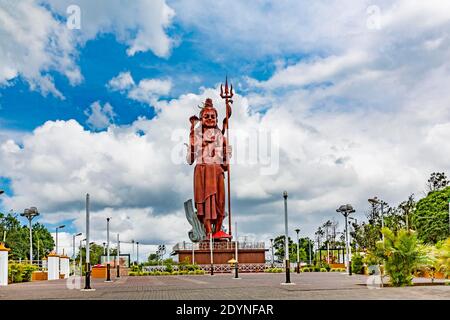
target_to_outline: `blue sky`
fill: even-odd
[[[142,240],[144,256],[158,244],[185,240],[189,226],[183,217],[182,202],[192,196],[192,167],[174,160],[174,135],[187,131],[189,118],[206,97],[212,97],[222,113],[217,87],[228,74],[236,89],[232,126],[237,150],[239,138],[251,133],[269,132],[280,139],[270,160],[279,166],[275,174],[261,174],[262,163],[236,163],[233,172],[233,204],[242,234],[257,240],[266,240],[283,231],[283,223],[279,218],[281,191],[288,189],[292,225],[300,226],[304,236],[312,236],[317,227],[327,219],[338,218],[334,210],[343,202],[353,204],[362,220],[368,207],[366,198],[376,195],[395,205],[406,199],[411,192],[421,197],[428,174],[434,171],[450,171],[444,152],[450,135],[449,95],[447,85],[450,80],[449,51],[450,7],[441,1],[331,1],[311,3],[307,1],[227,1],[137,0],[132,2],[75,0],[25,0],[18,3],[4,2],[0,6],[4,19],[0,18],[0,185],[6,192],[1,201],[2,211],[22,211],[24,207],[37,206],[42,214],[39,219],[51,228],[65,222],[68,242],[71,233],[83,230],[84,194],[92,193],[95,238],[100,242],[104,237],[104,217],[112,216],[112,228],[125,238]],[[69,30],[66,24],[66,9],[72,3],[81,9],[81,30]]]

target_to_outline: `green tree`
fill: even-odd
[[[98,245],[94,243],[90,244],[90,261],[91,265],[100,264],[101,262],[101,257],[104,253],[104,249],[102,245]],[[86,247],[83,247],[81,250],[82,261],[85,262],[86,260]],[[80,252],[79,252],[76,258],[78,262],[80,258]]]
[[[399,286],[412,285],[413,273],[418,267],[422,266],[428,262],[428,258],[424,246],[420,245],[420,241],[417,239],[417,235],[414,231],[402,229],[397,232],[395,232],[385,227],[382,231],[386,240],[377,242],[377,247],[374,254],[385,262],[385,268],[386,272],[389,276],[391,284],[394,286]]]
[[[415,209],[411,215],[411,220],[412,226],[417,232],[419,239],[425,243],[434,244],[441,240],[443,240],[450,236],[449,229],[449,209],[448,201],[450,198],[450,187],[447,187],[441,190],[432,191],[424,198],[418,201]]]
[[[29,259],[29,230],[28,226],[22,226],[16,216],[10,213],[6,215],[0,213],[0,229],[1,239],[3,242],[3,235],[6,235],[5,243],[7,247],[11,249],[10,254],[10,260]],[[54,245],[53,237],[43,224],[35,223],[33,226],[33,249],[34,259],[37,259],[38,251],[37,249],[39,241],[39,260],[53,249]]]
[[[429,192],[438,191],[443,189],[448,186],[449,182],[444,172],[433,172],[427,182],[428,193]]]

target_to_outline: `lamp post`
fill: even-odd
[[[309,263],[310,267],[312,264],[312,260],[311,256],[312,258],[311,254],[312,252],[311,239],[308,238],[309,246]]]
[[[62,229],[66,226],[64,225],[59,225],[61,226],[56,227],[56,244],[55,249],[57,255],[58,253],[58,230],[61,229]]]
[[[116,260],[117,278],[120,278],[120,245],[119,232],[117,235],[117,245]]]
[[[213,264],[213,240],[212,233],[209,234],[210,242],[210,259],[211,267],[211,271],[210,273],[212,277],[214,275]]]
[[[136,242],[136,259],[138,267],[139,267],[139,242]]]
[[[238,262],[238,243],[237,226],[237,222],[235,222],[235,238],[236,236],[235,245],[235,261],[236,259],[235,266],[235,279],[239,279],[238,270],[239,269]]]
[[[384,227],[384,210],[383,212],[385,202],[381,200],[376,197],[368,199],[368,200],[370,203],[375,205],[378,204],[380,205],[381,217],[382,230]],[[382,239],[384,243],[384,235],[382,232]]]
[[[344,215],[345,219],[345,229],[346,249],[346,256],[348,272],[349,275],[352,275],[351,264],[351,258],[349,241],[348,226],[348,217],[350,214],[356,212],[350,204],[345,204],[347,205],[341,205],[336,211],[341,213]]]
[[[287,284],[291,283],[290,280],[290,271],[289,254],[288,233],[288,220],[287,205],[287,201],[288,195],[287,191],[284,191],[283,194],[284,201],[285,221],[285,261],[286,277],[286,281],[285,283]]]
[[[75,258],[76,260],[75,252],[76,248],[75,250],[75,244],[76,238],[77,236],[81,236],[82,235],[81,231],[80,233],[74,234],[73,237],[73,251],[72,255],[73,261],[73,266],[74,274],[75,274],[76,265]],[[81,258],[81,250],[80,252],[80,260]]]
[[[82,290],[88,291],[95,290],[90,287],[91,270],[90,261],[90,240],[89,242],[90,236],[90,195],[86,193],[86,269],[85,284],[85,288]]]
[[[111,282],[110,265],[110,249],[109,244],[110,246],[109,235],[109,229],[110,217],[109,217],[105,220],[107,220],[107,248],[106,246],[107,253],[106,251],[107,257],[107,277],[106,282]]]
[[[31,207],[28,209],[24,209],[24,212],[20,214],[22,216],[27,218],[29,222],[29,234],[30,246],[30,250],[29,254],[30,264],[32,264],[33,259],[33,255],[32,236],[32,219],[37,216],[39,216],[39,213],[36,207]],[[2,191],[0,194],[3,193]]]
[[[300,229],[295,229],[295,231],[297,235],[297,273],[300,273],[299,262],[299,235]]]
[[[132,261],[133,259],[132,264],[132,265],[136,264],[133,262],[135,262],[134,251],[134,242],[136,241],[132,240],[131,239],[132,247]]]
[[[270,240],[271,244],[271,258],[272,262],[271,263],[271,267],[274,268],[274,253],[273,240],[275,240],[271,238]]]

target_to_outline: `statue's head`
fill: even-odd
[[[204,106],[201,111],[200,113],[200,117],[202,122],[202,126],[208,128],[215,128],[217,125],[217,115],[218,117],[217,111],[213,106],[213,104],[212,99],[208,98],[205,101]]]

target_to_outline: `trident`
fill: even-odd
[[[231,106],[229,105],[233,103],[232,97],[234,96],[232,83],[229,91],[227,78],[226,76],[225,89],[224,89],[222,83],[220,89],[220,95],[222,99],[225,99],[226,107],[226,120],[224,121],[222,135],[226,129],[226,132],[227,148],[229,144],[229,118],[231,115]],[[230,236],[232,235],[231,228],[231,204],[230,181],[230,167],[229,160],[227,157],[227,168],[228,166],[227,175],[227,183],[228,203],[229,225],[229,232]]]

